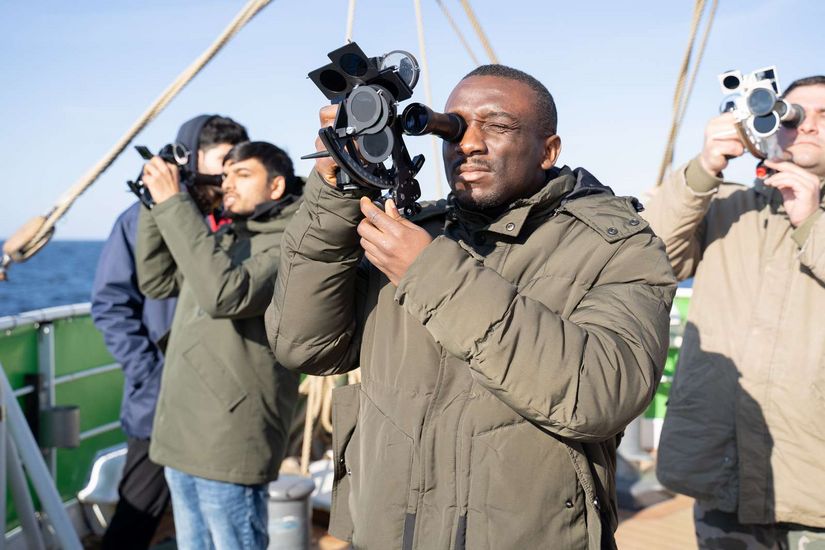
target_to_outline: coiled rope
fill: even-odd
[[[348,373],[345,380],[339,376],[307,376],[299,386],[299,393],[305,395],[307,400],[300,461],[300,473],[308,476],[311,457],[312,440],[319,428],[331,434],[333,430],[332,419],[332,390],[343,384],[356,384],[361,382],[361,373],[358,369]]]

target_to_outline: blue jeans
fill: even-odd
[[[171,493],[177,541],[177,547],[181,550],[264,550],[268,544],[267,519],[268,484],[248,486],[206,479],[190,475],[166,466],[165,475]]]

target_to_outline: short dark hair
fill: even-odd
[[[262,163],[266,170],[269,181],[278,176],[284,176],[286,186],[285,195],[302,195],[302,179],[295,177],[293,164],[288,154],[272,143],[260,141],[247,141],[235,145],[224,158],[224,164],[228,162],[240,162],[253,158]]]
[[[233,145],[250,140],[246,128],[229,117],[215,115],[208,120],[202,128],[198,137],[198,149],[204,151],[220,144],[227,143]]]
[[[558,120],[555,102],[549,90],[539,81],[534,77],[520,70],[502,64],[487,64],[478,67],[464,76],[461,80],[476,76],[491,76],[509,79],[524,83],[534,91],[536,96],[536,111],[540,127],[550,135],[556,133]]]
[[[783,95],[785,96],[789,93],[794,89],[800,87],[806,86],[821,85],[825,85],[825,76],[821,75],[816,75],[798,79],[794,81],[788,86]]]

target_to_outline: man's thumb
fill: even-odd
[[[385,201],[385,213],[393,219],[398,220],[402,219],[403,217],[398,210],[392,198]]]

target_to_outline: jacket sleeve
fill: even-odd
[[[588,291],[568,319],[563,317],[540,302],[519,293],[519,289],[465,252],[457,243],[442,236],[433,241],[416,260],[398,286],[396,299],[409,313],[418,319],[447,351],[467,361],[476,380],[523,417],[545,429],[566,438],[584,441],[601,441],[617,434],[650,403],[661,374],[668,347],[669,310],[676,285],[659,239],[647,232],[634,234],[624,241],[599,275],[598,284]],[[433,274],[451,273],[434,283]]]
[[[308,179],[304,193],[304,202],[289,224],[282,239],[281,262],[271,308],[267,311],[266,322],[270,345],[279,362],[288,368],[311,374],[326,375],[343,373],[357,368],[367,283],[367,271],[360,267],[363,254],[356,229],[361,217],[358,194],[343,194],[325,183],[314,171]]]
[[[107,348],[122,368],[129,385],[134,386],[147,379],[162,362],[161,353],[150,337],[143,320],[144,298],[138,288],[134,257],[134,243],[137,221],[123,214],[116,222],[111,233],[102,250],[95,276],[92,293],[91,313],[94,324],[102,334]]]
[[[810,270],[813,275],[821,282],[825,283],[825,205],[821,207],[793,232],[792,237],[800,249],[798,257],[801,264]]]
[[[212,318],[243,318],[263,315],[271,299],[274,279],[277,272],[279,250],[277,245],[255,253],[242,262],[236,263],[219,244],[219,236],[211,232],[190,196],[186,193],[179,193],[148,211],[158,229],[171,258],[171,265],[158,263],[150,272],[176,280],[172,275],[173,266],[192,291],[198,304]],[[147,281],[160,278],[148,276]],[[141,272],[141,287],[145,284]]]
[[[646,208],[642,215],[650,224],[656,234],[664,241],[668,257],[678,280],[683,280],[693,276],[704,251],[705,217],[721,179],[714,178],[705,173],[699,164],[697,158],[676,170],[654,191],[654,195],[646,204]]]
[[[165,242],[150,210],[141,206],[139,216],[137,242],[135,249],[136,260],[135,258],[137,277],[140,291],[147,296],[156,299],[162,299],[177,296],[180,286],[180,275],[175,262]]]

